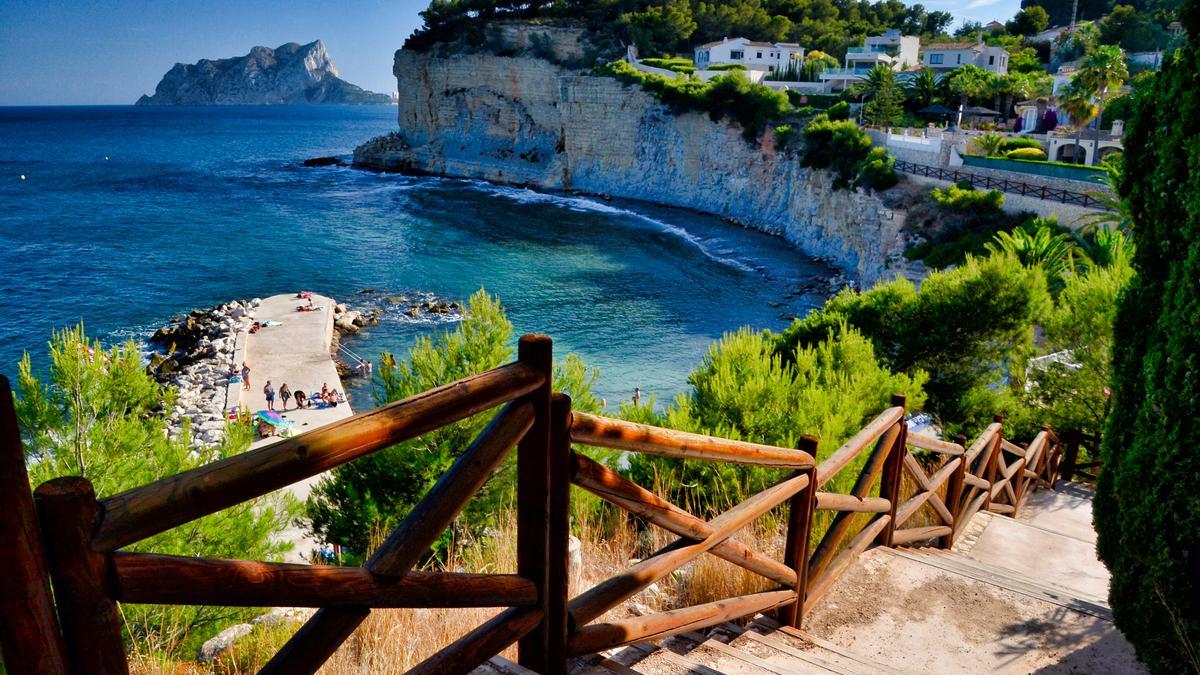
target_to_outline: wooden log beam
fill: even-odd
[[[889,500],[878,497],[857,497],[853,495],[845,495],[837,493],[818,492],[816,496],[817,501],[816,510],[852,512],[888,512],[892,508]]]
[[[841,512],[836,516],[812,555],[808,570],[809,588],[811,592],[813,580],[820,576],[832,561],[840,547],[842,540],[847,534],[853,522],[854,514],[849,512]],[[858,498],[866,497],[882,471],[885,461],[900,435],[903,426],[894,422],[879,439],[856,481],[851,494]],[[897,417],[902,416],[902,409],[897,408]]]
[[[680,539],[615,576],[597,585],[573,599],[568,606],[575,626],[583,626],[618,604],[714,547],[745,525],[787,500],[805,488],[810,483],[808,474],[800,474],[788,478],[747,499],[709,522],[713,533],[697,543],[689,539]]]
[[[995,436],[1001,432],[1001,422],[994,422],[988,426],[985,430],[972,444],[966,451],[965,455],[968,465],[968,469],[973,469],[975,460],[985,449],[990,448]]]
[[[118,552],[113,554],[116,583],[116,600],[125,603],[251,607],[353,607],[360,608],[533,606],[537,600],[537,588],[528,580],[512,574],[470,574],[412,571],[403,577],[377,575],[358,567],[340,567]]]
[[[471,672],[536,628],[543,621],[544,615],[539,608],[512,608],[502,612],[466,635],[447,646],[408,671],[407,675],[458,675]]]
[[[573,483],[607,501],[676,535],[697,541],[702,540],[714,534],[711,525],[630,481],[614,471],[579,453],[574,453]],[[796,573],[787,566],[764,555],[731,537],[710,549],[712,554],[785,586],[794,586],[797,582]]]
[[[885,410],[822,462],[817,468],[817,489],[821,488],[844,468],[852,462],[854,458],[872,442],[890,429],[903,417],[904,407],[894,406]]]
[[[8,379],[0,374],[0,515],[0,544],[5,552],[5,569],[0,578],[0,628],[0,652],[9,673],[66,673],[68,668],[66,646],[62,638],[50,588],[50,573],[30,486],[13,398]]]
[[[533,422],[533,407],[527,398],[507,404],[410,512],[396,529],[363,566],[375,575],[404,578],[504,459],[508,452],[529,430]],[[315,613],[261,670],[260,675],[314,673],[366,617],[370,610],[363,608],[322,609]]]
[[[968,486],[979,489],[986,489],[990,487],[990,485],[987,481],[972,474],[968,473],[963,476],[964,483]]]
[[[195,519],[263,495],[387,447],[472,416],[531,392],[542,384],[545,376],[524,364],[514,363],[368,411],[314,430],[118,494],[101,502],[104,516],[93,545],[98,552],[118,549]]]
[[[808,470],[809,484],[800,492],[791,498],[788,510],[788,522],[785,541],[785,565],[793,571],[797,581],[790,585],[796,595],[796,601],[778,609],[776,615],[788,625],[801,626],[803,602],[807,589],[807,572],[812,525],[816,504],[816,479],[815,468]],[[818,453],[819,441],[815,436],[805,435],[799,441],[798,448],[815,457]]]
[[[981,508],[987,497],[988,491],[981,491],[967,504],[962,513],[956,521],[952,535],[952,539],[957,539],[962,533],[975,515]]]
[[[517,545],[517,572],[533,581],[539,587],[540,603],[543,619],[534,629],[521,637],[518,643],[518,664],[539,672],[548,672],[553,666],[549,661],[550,640],[548,631],[550,543],[550,524],[551,424],[550,420],[553,365],[552,340],[546,335],[526,335],[521,338],[518,347],[518,360],[545,375],[542,385],[529,396],[535,410],[535,424],[518,446],[517,467]]]
[[[739,464],[802,470],[812,468],[816,462],[811,455],[798,450],[725,439],[656,427],[577,412],[573,416],[572,439],[575,443],[674,458],[729,462]]]
[[[126,675],[128,671],[122,633],[122,622],[114,597],[108,558],[92,549],[91,538],[99,518],[98,505],[91,482],[82,477],[62,477],[43,483],[33,492],[48,554],[56,603],[72,672],[76,675]]]
[[[953,474],[962,460],[958,457],[950,461],[931,477],[926,477],[924,473],[913,457],[907,454],[904,458],[904,467],[928,496],[920,500],[923,504],[927,499],[943,522],[949,525],[953,523],[954,516],[936,492]],[[905,518],[900,517],[898,509],[896,517],[897,526],[904,522]],[[920,493],[912,499],[921,497]],[[920,506],[919,502],[912,512]]]
[[[1024,457],[1026,454],[1026,450],[1004,438],[1001,443],[1002,449],[1018,457]]]
[[[910,543],[948,536],[953,533],[953,528],[949,526],[929,526],[922,527],[899,529],[895,530],[893,537],[893,544],[897,546],[905,545]]]
[[[947,550],[952,549],[954,542],[953,536],[955,527],[962,513],[963,503],[963,493],[967,462],[965,456],[959,458],[957,466],[951,475],[947,487],[945,500],[953,517],[951,521],[947,523],[951,528],[951,535],[942,537],[940,547]],[[960,435],[955,439],[960,445],[965,444],[965,436]]]
[[[571,639],[570,650],[573,655],[589,654],[634,643],[660,639],[721,624],[725,622],[778,608],[796,602],[796,592],[789,590],[779,590],[752,594],[624,620],[587,626],[579,630]]]
[[[856,534],[825,570],[817,578],[810,578],[810,583],[804,606],[804,613],[808,614],[856,558],[871,545],[884,530],[891,521],[890,514],[879,514]]]
[[[945,455],[958,456],[965,454],[964,448],[959,444],[938,439],[927,435],[910,433],[907,437],[907,443],[911,446]]]

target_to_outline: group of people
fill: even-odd
[[[334,407],[346,401],[344,395],[335,390],[328,387],[327,383],[323,383],[320,393],[313,392],[311,396],[300,390],[292,391],[286,383],[281,384],[277,392],[268,379],[263,390],[268,410],[276,411],[275,404],[276,394],[281,399],[282,403],[281,411],[287,411],[289,400],[295,400],[296,410],[317,407]]]

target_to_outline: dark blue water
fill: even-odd
[[[233,299],[310,289],[352,302],[367,287],[388,293],[430,292],[447,299],[462,299],[481,287],[500,295],[518,332],[546,332],[555,338],[557,352],[576,351],[601,370],[600,393],[613,400],[628,396],[635,385],[663,400],[686,388],[686,377],[714,339],[737,327],[782,328],[784,315],[802,314],[822,299],[802,290],[830,271],[771,237],[685,211],[495,186],[481,182],[376,174],[345,168],[304,168],[300,160],[321,155],[348,155],[356,144],[395,128],[394,107],[195,108],[72,107],[66,108],[0,108],[0,372],[13,376],[23,351],[42,359],[50,330],[84,320],[90,333],[108,340],[144,337],[176,313]],[[370,357],[384,350],[403,352],[416,336],[445,327],[395,314],[347,344]]]

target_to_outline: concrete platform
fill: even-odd
[[[290,295],[278,295],[263,299],[255,314],[255,321],[279,321],[282,325],[264,328],[252,335],[245,334],[245,359],[251,370],[250,389],[241,391],[241,405],[253,413],[267,408],[263,388],[268,380],[277,391],[285,383],[294,391],[319,392],[323,384],[344,393],[331,353],[334,301],[330,298],[313,294],[313,305],[322,308],[316,312],[297,312],[295,308],[307,302]],[[299,434],[351,416],[353,412],[348,403],[325,409],[297,409],[293,401],[287,410],[276,394],[276,410],[293,423],[292,433]],[[307,562],[316,543],[305,536],[300,528],[292,526],[283,535],[294,544],[294,549],[287,557],[288,562]],[[293,485],[286,489],[303,502],[320,476]],[[259,447],[280,441],[277,436],[257,440],[252,447]]]

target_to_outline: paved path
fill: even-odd
[[[241,393],[241,405],[253,413],[267,408],[263,388],[268,380],[277,391],[285,383],[294,391],[319,392],[323,384],[339,391],[344,391],[330,352],[333,333],[333,299],[322,296],[313,295],[313,305],[322,308],[317,312],[297,312],[295,308],[306,302],[291,295],[278,295],[264,299],[254,313],[257,322],[279,321],[282,325],[265,328],[252,335],[246,335],[246,361],[251,369],[250,388]],[[299,410],[290,402],[290,409],[284,409],[277,394],[275,407],[285,418],[293,422],[292,433],[301,433],[349,417],[353,414],[349,404],[341,404],[333,408]],[[305,562],[316,543],[305,536],[302,529],[292,526],[283,535],[296,546],[286,559],[290,562]],[[291,486],[288,490],[302,501],[306,499],[319,476]],[[276,436],[255,441],[253,448],[279,441]]]
[[[1146,672],[1122,634],[1113,626],[1106,597],[1109,574],[1095,556],[1095,535],[1091,525],[1092,490],[1080,483],[1060,484],[1056,491],[1043,490],[1032,495],[1017,519],[979,512],[952,551],[929,548],[872,548],[857,559],[809,614],[799,632],[759,615],[747,626],[728,624],[667,639],[659,645],[646,643],[611,652],[603,663],[580,661],[574,672],[668,674],[684,672],[756,674],[827,673],[862,675],[881,673],[1076,673],[1124,675]],[[510,672],[492,664],[478,672]]]

